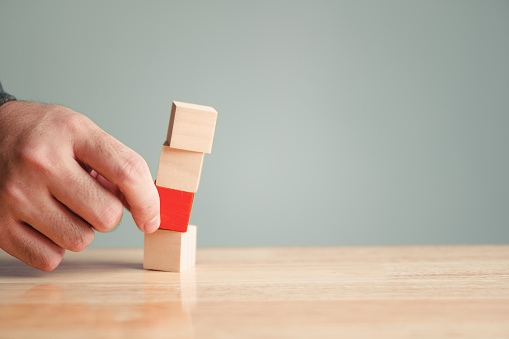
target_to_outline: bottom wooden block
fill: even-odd
[[[144,245],[144,251],[143,268],[147,269],[174,272],[181,272],[195,265],[196,257],[197,227],[189,224],[187,232],[181,232],[159,229],[153,233],[149,234],[145,234]]]

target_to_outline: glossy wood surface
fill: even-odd
[[[41,272],[26,266],[2,252],[0,256],[0,338],[282,338],[509,338],[509,246],[439,247],[264,248],[198,249],[197,266],[184,274],[142,270],[142,249],[92,249],[79,253],[67,253],[64,262],[54,272]]]

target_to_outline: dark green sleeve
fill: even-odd
[[[17,99],[13,96],[5,92],[4,91],[0,81],[0,106],[5,103],[9,101],[12,101]]]

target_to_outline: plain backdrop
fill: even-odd
[[[219,112],[213,152],[205,158],[200,188],[195,197],[191,221],[199,227],[199,246],[450,244],[509,243],[509,1],[131,1],[0,1],[0,78],[6,90],[20,99],[62,104],[84,114],[146,159],[155,178],[162,144],[165,139],[172,99],[214,106]],[[92,247],[137,247],[143,245],[143,237],[127,211],[119,227],[111,233],[97,235]]]

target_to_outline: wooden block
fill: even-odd
[[[189,192],[197,192],[202,168],[204,153],[200,153],[172,148],[168,146],[163,146],[160,159],[158,172],[156,181],[158,186],[168,188]]]
[[[144,245],[144,251],[143,268],[147,269],[174,272],[181,272],[195,265],[196,259],[196,251],[197,227],[189,224],[188,231],[184,233],[161,229],[159,229],[155,232],[150,234],[145,234]]]
[[[158,191],[160,199],[160,212],[161,222],[159,228],[169,230],[181,232],[186,232],[187,230],[191,212],[194,195],[194,193],[171,189],[158,186],[156,180],[156,187]]]
[[[213,107],[173,101],[170,120],[167,138],[165,144],[173,148],[204,153],[211,153],[212,145],[217,117],[217,112]]]

